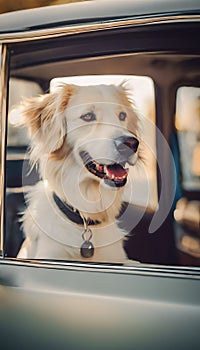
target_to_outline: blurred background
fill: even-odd
[[[0,0],[0,13],[10,12],[11,11],[15,11],[23,9],[27,9],[45,6],[57,5],[62,4],[84,1],[89,1],[87,0]]]

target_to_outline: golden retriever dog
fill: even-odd
[[[28,207],[23,216],[23,227],[26,237],[18,255],[19,258],[36,259],[59,259],[66,260],[123,263],[128,260],[123,248],[123,243],[126,233],[118,227],[118,218],[122,205],[122,196],[125,186],[129,186],[129,167],[135,165],[138,159],[138,127],[139,119],[135,108],[123,83],[119,86],[111,85],[85,86],[65,85],[61,86],[55,91],[27,101],[23,105],[22,114],[23,122],[28,127],[31,138],[30,158],[33,164],[38,164],[41,179],[27,196]]]

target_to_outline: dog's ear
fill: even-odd
[[[61,147],[64,141],[67,130],[66,119],[64,112],[66,108],[70,98],[74,91],[74,87],[70,85],[65,85],[60,88],[55,92],[47,94],[34,98],[24,101],[22,108],[22,116],[23,124],[28,127],[31,139],[32,145],[32,152],[40,154],[49,154],[55,151]]]

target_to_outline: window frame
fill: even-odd
[[[0,61],[1,65],[0,66],[0,141],[1,139],[0,156],[0,231],[1,229],[0,238],[0,256],[3,256],[4,248],[5,221],[5,182],[6,184],[5,175],[6,149],[7,120],[8,104],[8,91],[9,69],[9,57],[7,48],[8,47],[4,44],[0,46],[1,53],[0,51],[1,58]]]
[[[8,61],[9,63],[8,55],[8,51],[6,45],[4,45],[3,55],[4,59],[4,64],[2,64],[2,70],[1,72],[2,78],[1,78],[4,84],[4,99],[2,96],[1,100],[2,112],[2,121],[1,123],[3,124],[2,131],[2,142],[6,140],[6,123],[4,117],[6,117],[7,113],[7,104],[9,104],[4,101],[8,99],[8,75],[9,77],[8,68]],[[5,225],[4,210],[4,199],[3,200],[2,198],[1,209],[1,232],[5,231],[3,230]],[[9,44],[8,42],[9,46],[11,42],[15,43],[15,40],[18,41],[24,41],[28,40],[26,35],[20,35],[21,39],[9,39]],[[4,198],[5,194],[5,176],[2,177],[3,171],[3,165],[1,171],[1,175],[3,187],[1,187],[3,192],[2,194]],[[6,150],[4,145],[4,150],[2,147],[2,164],[4,163],[5,165],[5,152]],[[29,38],[31,41],[34,40],[39,39],[37,40],[44,39],[42,35],[41,38],[32,36],[32,32]],[[54,33],[49,36],[54,38],[56,38],[58,34],[53,32]],[[165,272],[167,269],[167,267],[164,267]],[[176,268],[178,269],[181,267],[177,266]],[[2,243],[2,250],[3,248],[3,241]],[[77,265],[75,262],[73,266]],[[87,31],[87,28],[85,28],[85,31]],[[157,93],[159,94],[159,92],[157,89]],[[159,266],[159,268],[161,268],[162,269],[163,268]],[[137,268],[138,267],[134,267],[134,269]],[[123,21],[123,25],[124,27],[124,23]],[[64,264],[68,265],[67,263]],[[46,34],[45,37],[46,39]],[[4,144],[5,146],[5,141]],[[2,95],[3,96],[3,92]]]

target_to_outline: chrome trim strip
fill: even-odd
[[[64,270],[81,271],[101,273],[127,274],[147,276],[154,276],[166,278],[172,278],[191,279],[200,280],[200,268],[196,267],[178,266],[171,266],[144,264],[138,264],[133,262],[132,264],[122,266],[122,265],[90,263],[86,263],[82,264],[77,262],[70,262],[48,261],[30,260],[6,258],[7,259],[0,260],[0,264],[2,263],[8,265],[15,266],[52,269],[56,270]]]
[[[0,138],[1,142],[0,153],[1,151],[0,158],[0,225],[1,235],[0,246],[1,252],[3,252],[4,242],[4,208],[5,186],[5,168],[4,170],[5,161],[6,147],[5,149],[6,143],[6,121],[7,101],[7,97],[8,67],[8,53],[6,45],[3,45],[2,48],[1,54],[1,58],[0,83]]]
[[[170,16],[156,17],[154,16],[146,18],[134,18],[114,20],[103,20],[100,22],[87,23],[81,25],[73,24],[62,26],[62,22],[60,25],[62,27],[44,29],[32,30],[24,32],[8,33],[4,34],[0,34],[0,42],[4,43],[21,42],[29,40],[39,40],[43,39],[48,38],[58,37],[66,35],[78,34],[87,32],[107,30],[122,27],[129,26],[142,25],[146,25],[176,22],[182,22],[187,21],[191,22],[200,20],[200,15],[172,15]]]

